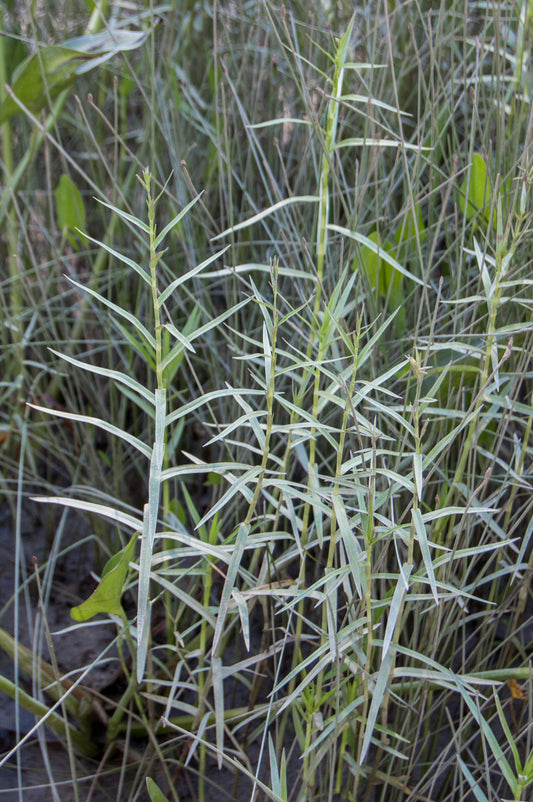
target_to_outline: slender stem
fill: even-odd
[[[508,249],[508,231],[504,238],[501,228],[501,209],[499,207],[497,225],[497,243],[495,255],[495,273],[491,287],[491,294],[487,299],[489,315],[486,336],[486,343],[478,393],[474,406],[474,415],[469,425],[452,481],[449,484],[447,492],[442,504],[443,508],[450,505],[464,474],[468,460],[472,453],[474,440],[479,423],[479,415],[484,404],[484,393],[493,364],[492,357],[496,339],[496,321],[503,290],[502,280],[512,249]],[[442,517],[437,523],[434,530],[434,540],[438,542],[441,533],[446,524],[446,518]],[[486,263],[483,264],[484,269],[488,270]],[[478,258],[486,260],[484,256]],[[507,358],[505,353],[503,359]]]

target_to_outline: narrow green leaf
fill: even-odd
[[[524,770],[516,744],[508,723],[496,690],[493,690],[494,698],[500,722],[513,756],[515,767],[517,777],[524,774]]]
[[[139,571],[138,596],[137,651],[137,675],[138,683],[142,681],[146,659],[150,619],[149,590],[152,555],[158,517],[160,499],[161,475],[165,449],[166,391],[158,388],[155,392],[156,411],[155,420],[155,440],[152,452],[149,477],[149,500],[144,509],[141,552]]]
[[[101,303],[111,309],[114,313],[128,321],[131,325],[139,331],[145,341],[155,350],[156,343],[154,337],[136,316],[125,309],[115,304],[99,293],[67,276],[64,276],[69,282],[77,287],[83,292],[90,295],[96,299]]]
[[[143,268],[130,258],[119,252],[113,249],[108,245],[85,234],[87,239],[107,251],[111,255],[131,268],[151,287],[151,280],[150,276]]]
[[[143,398],[155,405],[154,394],[137,381],[129,376],[121,372],[108,369],[78,360],[49,348],[50,352],[56,356],[81,369],[99,375],[105,376],[117,382],[125,385],[137,393]]]
[[[201,192],[178,213],[163,229],[156,237],[154,243],[154,247],[157,251],[159,244],[163,241],[166,236],[179,222],[198,201],[204,192]]]
[[[365,731],[362,744],[360,758],[361,763],[363,764],[370,746],[377,719],[390,677],[394,662],[394,653],[389,650],[387,654],[382,660],[381,665],[375,683],[371,703],[366,722]]]
[[[416,538],[419,545],[426,570],[427,576],[436,604],[439,605],[439,600],[433,565],[430,552],[425,525],[420,508],[414,508],[412,511],[412,518],[414,525],[416,534]]]
[[[232,596],[236,604],[239,613],[243,638],[247,651],[250,651],[250,624],[249,619],[248,606],[245,598],[241,592],[235,588],[232,590]]]
[[[222,660],[218,657],[212,657],[212,674],[213,692],[215,715],[215,723],[217,754],[217,760],[219,771],[222,767],[224,742],[224,704],[223,675]]]
[[[160,307],[172,294],[180,285],[199,273],[223,255],[227,251],[230,246],[229,245],[209,257],[203,262],[173,281],[161,294],[157,300]]]
[[[381,148],[385,147],[406,149],[415,152],[430,151],[431,148],[408,143],[403,140],[395,140],[364,137],[357,137],[353,138],[348,138],[339,142],[335,145],[335,149],[347,147],[362,147],[373,146]]]
[[[463,681],[474,678],[468,677],[460,678],[456,676],[455,679],[462,698],[466,703],[475,720],[479,725],[484,736],[501,771],[513,793],[517,786],[517,781],[509,763],[505,757],[503,750],[496,736],[488,723],[475,703],[469,691],[463,686]]]
[[[235,580],[238,572],[250,532],[250,527],[241,524],[238,530],[233,552],[230,563],[228,567],[217,615],[217,621],[213,639],[212,650],[215,655],[222,636],[229,603],[234,587]]]
[[[349,95],[343,95],[338,98],[339,102],[356,103],[362,103],[366,105],[371,104],[372,108],[378,107],[392,112],[396,115],[398,111],[397,107],[388,104],[374,97],[367,95],[347,94]],[[400,112],[403,117],[412,117],[411,113],[405,112]]]
[[[55,409],[47,408],[28,403],[27,406],[38,411],[68,420],[93,425],[109,433],[122,439],[145,455],[149,459],[151,459],[152,453],[152,449],[136,437],[114,425],[95,417],[76,414]]]
[[[105,201],[97,199],[100,204],[108,208],[113,211],[118,215],[124,220],[129,222],[146,234],[150,233],[149,226],[145,222],[134,216]]]
[[[152,457],[150,466],[149,483],[150,530],[150,544],[153,546],[157,524],[159,505],[162,466],[165,452],[166,389],[159,389],[155,391],[156,410],[155,411],[155,442],[152,451]]]
[[[422,497],[423,485],[423,455],[420,453],[413,453],[413,473],[415,486],[418,500],[420,501]]]
[[[136,531],[141,531],[142,527],[142,521],[128,514],[107,506],[98,504],[91,502],[65,497],[31,497],[31,500],[41,503],[57,504],[110,518],[116,523],[127,527]]]
[[[298,125],[312,126],[312,121],[298,118],[288,117],[281,117],[258,123],[245,125],[247,129],[253,130],[280,125],[287,125],[291,124]]]
[[[207,712],[203,716],[197,731],[194,736],[194,739],[189,749],[184,765],[188,766],[197,749],[198,746],[202,741],[205,730],[212,717],[212,712]],[[168,717],[168,713],[165,713],[165,717]],[[180,699],[180,706],[183,704]]]
[[[156,372],[155,351],[155,347],[153,350],[150,345],[136,335],[134,331],[114,318],[113,324],[123,337],[125,342],[129,344],[133,351],[141,355],[146,364],[152,371]],[[139,406],[145,407],[146,403],[138,399]],[[148,414],[153,418],[153,408]],[[124,387],[121,391],[126,394]]]
[[[271,734],[269,731],[268,737],[271,779],[272,792],[280,798],[284,800],[288,800],[286,768],[286,759],[285,750],[283,750],[281,758],[281,764],[278,768],[275,749]]]
[[[217,327],[229,317],[235,313],[241,308],[248,304],[250,299],[247,298],[237,304],[202,326],[198,328],[194,328],[189,334],[186,328],[182,333],[172,324],[165,324],[165,328],[179,341],[164,359],[161,364],[164,371],[185,348],[195,352],[192,342],[202,336],[209,331]]]
[[[462,772],[469,784],[471,789],[473,792],[477,802],[489,802],[488,798],[482,790],[478,782],[474,778],[472,774],[462,759],[458,755],[457,759]]]
[[[349,524],[346,513],[346,509],[342,499],[337,493],[333,497],[333,506],[339,528],[347,555],[351,574],[358,596],[362,600],[366,583],[366,574],[365,567],[366,553],[363,552],[355,534]]]
[[[169,414],[166,421],[167,427],[184,416],[189,415],[190,413],[204,405],[221,398],[230,396],[234,397],[238,395],[244,395],[248,396],[255,395],[259,395],[264,397],[264,391],[252,389],[248,390],[229,387],[227,388],[214,391],[207,393],[200,397],[184,405],[179,409]]]
[[[211,241],[215,241],[224,237],[231,233],[244,229],[256,223],[273,214],[284,207],[298,203],[315,203],[320,200],[319,196],[309,196],[297,196],[284,199],[263,210],[250,218],[224,231],[211,239]]]
[[[137,682],[141,683],[143,679],[147,653],[146,628],[149,617],[149,597],[152,551],[149,528],[149,503],[143,507],[143,516],[141,546],[139,564],[138,596],[137,605],[137,655],[136,668]]]

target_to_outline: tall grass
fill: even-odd
[[[116,624],[115,652],[106,651],[66,677],[50,636],[51,665],[31,666],[14,630],[15,682],[4,678],[2,687],[65,739],[77,794],[96,740],[99,761],[90,796],[111,772],[120,798],[135,800],[144,792],[177,800],[187,786],[203,801],[211,792],[249,800],[526,800],[533,777],[531,734],[531,364],[531,3],[397,4],[378,2],[280,6],[256,1],[233,4],[173,3],[136,13],[129,26],[149,33],[141,45],[77,79],[74,92],[39,128],[39,115],[21,114],[4,124],[14,155],[3,163],[7,181],[30,136],[42,135],[24,180],[8,198],[5,248],[18,255],[1,285],[4,325],[4,493],[16,520],[16,566],[23,551],[20,520],[29,495],[64,512],[50,554],[32,578],[16,573],[16,585],[39,586],[45,624],[66,520],[82,515],[95,550],[96,589],[71,603],[75,631],[99,613]],[[68,173],[83,201],[85,224],[58,226],[60,173]],[[90,673],[111,655],[118,665],[116,686],[98,697],[99,735]],[[105,29],[127,22],[127,9],[110,2],[99,25]],[[47,41],[47,18],[30,15],[33,42]],[[19,755],[18,788],[24,783],[21,734],[5,761]],[[34,676],[31,695],[20,684],[24,672]]]

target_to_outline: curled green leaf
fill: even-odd
[[[139,533],[135,533],[125,547],[108,560],[103,570],[101,579],[97,587],[88,599],[81,604],[71,609],[71,616],[74,620],[82,622],[89,620],[99,613],[113,614],[123,617],[123,611],[121,603],[121,598],[124,588],[129,564],[132,558],[136,541]]]

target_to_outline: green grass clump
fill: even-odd
[[[73,787],[96,754],[90,797],[111,774],[118,799],[177,799],[191,786],[199,801],[214,793],[251,800],[527,800],[533,778],[530,718],[532,597],[531,303],[533,146],[530,93],[533,10],[528,3],[464,4],[325,3],[284,6],[254,0],[237,4],[171,3],[134,12],[112,2],[90,5],[85,25],[66,14],[63,40],[49,36],[47,17],[10,15],[0,52],[5,88],[0,107],[3,142],[5,251],[2,409],[3,491],[16,523],[14,637],[3,642],[15,665],[15,679],[1,678],[2,688],[66,741]],[[115,627],[116,637],[89,663],[66,674],[49,632],[47,612],[73,545],[62,546],[63,528],[83,520],[95,556],[93,593],[69,587],[74,632],[102,613]],[[29,496],[37,498],[54,533],[49,558],[26,577],[20,521]],[[44,615],[35,620],[34,664],[22,644],[19,604],[36,587]],[[90,674],[111,659],[117,671],[111,690],[95,693]],[[21,32],[37,53],[8,75]],[[18,724],[17,744],[3,760],[18,757],[18,785],[22,784],[24,739]],[[20,683],[24,674],[34,679],[31,694]]]

